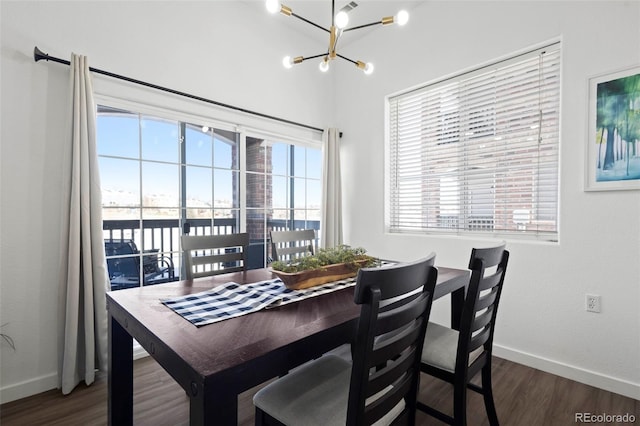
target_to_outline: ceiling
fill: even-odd
[[[401,9],[407,10],[411,15],[411,10],[424,3],[426,1],[408,0],[382,1],[376,0],[354,0],[357,5],[349,14],[350,18],[348,28],[373,22],[379,22],[383,17],[395,15]],[[331,0],[281,0],[281,3],[291,8],[294,13],[325,28],[329,28],[331,24]],[[292,29],[299,31],[309,37],[316,39],[324,44],[327,40],[327,33],[300,20],[292,17],[286,17],[281,14],[277,14],[271,18],[278,19],[283,25],[287,25]],[[368,28],[353,31],[346,34],[340,41],[341,45],[357,39],[371,31],[374,31],[381,26],[373,26]],[[347,0],[339,0],[335,2],[335,13],[351,1]],[[251,2],[252,7],[260,8],[266,12],[264,0]],[[410,18],[408,26],[412,23]],[[267,12],[265,16],[270,16]]]

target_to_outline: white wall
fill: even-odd
[[[63,221],[61,193],[63,170],[66,166],[69,68],[61,64],[33,61],[32,52],[35,45],[51,55],[68,60],[72,52],[87,55],[91,66],[256,111],[322,128],[330,122],[331,78],[306,69],[284,71],[280,60],[288,52],[309,51],[306,45],[314,42],[283,28],[282,22],[267,14],[262,4],[236,2],[11,2],[2,0],[1,5],[1,79],[2,101],[0,271],[1,283],[0,324],[8,324],[1,329],[14,339],[16,351],[1,341],[0,387],[1,403],[57,387],[57,280],[59,267],[60,225]],[[103,94],[112,90],[144,99],[146,90],[94,75],[94,84]],[[164,96],[165,106],[172,107],[185,103],[182,99],[147,91],[148,100],[155,103]],[[210,115],[214,117],[224,113],[211,108]]]
[[[336,123],[343,132],[343,151],[344,209],[346,241],[387,258],[410,260],[435,250],[438,264],[465,268],[472,245],[492,243],[459,237],[441,237],[392,235],[384,233],[384,96],[406,88],[464,70],[551,39],[561,38],[563,48],[560,219],[560,244],[508,241],[511,258],[499,313],[495,341],[497,355],[640,399],[640,191],[589,193],[583,191],[584,161],[587,138],[588,77],[640,63],[640,3],[631,1],[575,2],[540,2],[428,1],[414,9],[409,24],[403,28],[380,28],[366,37],[348,46],[343,54],[372,61],[377,65],[375,73],[368,78],[347,68],[336,81]],[[602,314],[585,313],[585,293],[602,295]],[[437,321],[447,321],[447,302],[434,304],[434,316]]]
[[[557,245],[508,241],[512,256],[496,334],[496,354],[640,399],[640,194],[636,192],[584,193],[583,189],[588,77],[640,62],[640,2],[464,2],[429,1],[414,9],[406,28],[378,28],[344,47],[344,55],[374,61],[377,71],[367,78],[348,64],[338,62],[326,76],[318,73],[312,63],[285,73],[279,59],[287,53],[318,50],[316,42],[282,28],[279,23],[243,2],[0,2],[2,47],[1,86],[0,325],[16,341],[17,351],[0,345],[0,398],[2,402],[56,387],[56,317],[59,233],[62,205],[60,198],[64,165],[68,68],[60,64],[34,63],[30,53],[35,45],[51,55],[67,59],[72,51],[87,55],[92,66],[232,104],[320,127],[337,124],[343,132],[343,164],[346,241],[385,257],[408,260],[436,250],[439,264],[464,267],[471,247],[484,240],[385,235],[383,225],[384,95],[443,76],[560,36],[563,43],[561,241]],[[584,293],[602,295],[602,314],[584,312]],[[437,320],[446,320],[446,307],[440,302],[433,312]]]

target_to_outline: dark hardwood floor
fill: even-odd
[[[618,395],[495,357],[493,376],[495,401],[502,426],[557,425],[581,424],[575,421],[575,413],[581,413],[623,415],[627,413],[635,416],[635,424],[640,425],[640,401]],[[50,426],[107,425],[107,379],[102,374],[92,386],[79,385],[69,396],[63,396],[57,389],[0,406],[0,423],[4,426],[45,425]],[[188,425],[188,400],[184,392],[162,368],[151,357],[135,361],[134,400],[134,425],[166,426]],[[449,386],[422,375],[420,399],[450,412],[452,392]],[[468,400],[469,426],[488,425],[481,396],[470,391]],[[259,387],[240,395],[239,401],[239,421],[241,425],[253,425],[252,395]],[[441,423],[419,412],[417,425],[440,425]]]

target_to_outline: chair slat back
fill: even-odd
[[[456,365],[456,370],[467,368],[469,361],[469,354],[482,346],[485,355],[480,354],[477,358],[480,362],[489,359],[492,349],[493,336],[497,311],[507,266],[509,255],[504,243],[499,246],[472,250],[469,267],[472,271],[461,320]]]
[[[272,247],[272,257],[274,261],[290,261],[296,258],[315,254],[315,240],[316,238],[314,229],[306,230],[280,231],[271,231],[270,236]]]
[[[375,423],[404,399],[405,407],[399,418],[412,424],[415,419],[416,400],[419,378],[420,357],[437,277],[437,271],[434,266],[435,254],[415,262],[379,268],[362,268],[358,274],[354,299],[356,304],[362,305],[355,341],[352,346],[353,363],[346,424],[366,425]],[[389,304],[383,304],[390,299],[394,302]]]
[[[185,266],[186,278],[191,279],[231,272],[246,271],[247,263],[247,255],[249,244],[249,233],[238,233],[234,234],[199,236],[189,236],[185,235],[181,237],[181,241]]]

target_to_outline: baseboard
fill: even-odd
[[[54,389],[58,388],[58,377],[56,372],[51,374],[39,377],[23,382],[0,388],[0,404],[3,404],[23,398],[31,396]],[[133,355],[134,360],[142,358],[150,355],[134,340]]]
[[[58,387],[58,377],[57,373],[52,373],[47,375],[42,376],[26,381],[0,388],[0,404],[2,404],[13,401],[47,391]]]
[[[493,348],[493,352],[495,356],[559,376],[637,400],[640,400],[640,384],[627,381],[570,365],[557,361],[526,353],[503,346],[498,345],[494,343]]]
[[[494,344],[493,352],[498,357],[534,368],[572,380],[635,399],[640,401],[640,384],[634,383],[594,372],[556,361],[529,354],[506,347]],[[0,388],[0,404],[2,404],[57,388],[58,384],[57,372],[27,381]],[[134,359],[142,358],[149,355],[140,345],[134,344]]]

